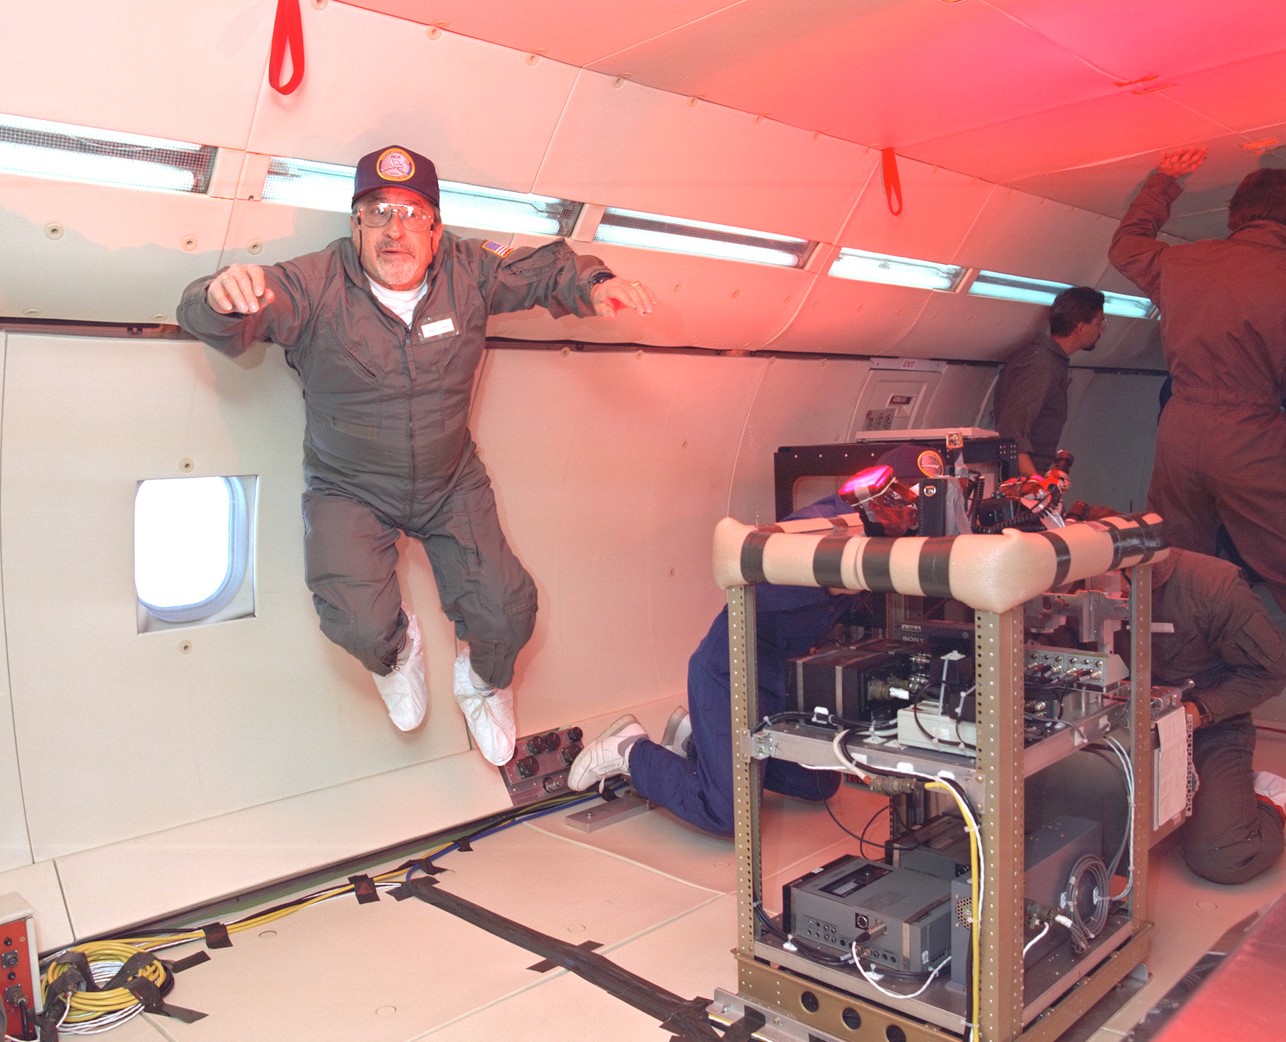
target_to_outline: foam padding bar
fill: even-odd
[[[762,582],[784,585],[815,586],[953,598],[976,610],[1002,612],[1066,583],[1160,559],[1166,554],[1161,516],[1150,513],[1074,523],[1061,528],[1032,533],[1010,529],[998,534],[969,534],[945,537],[867,537],[849,514],[819,530],[811,518],[807,530],[790,521],[756,528],[726,517],[716,525],[714,537],[714,575],[722,589]]]

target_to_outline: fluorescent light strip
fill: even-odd
[[[8,115],[0,115],[0,172],[57,180],[192,193],[207,191],[216,150],[211,146]]]
[[[1058,293],[1067,288],[1068,284],[1047,281],[983,270],[978,274],[969,288],[969,294],[1030,303],[1051,304]]]
[[[970,294],[1000,299],[1049,305],[1062,290],[1070,288],[1070,284],[1035,279],[984,270],[980,272],[968,290]],[[1105,292],[1104,314],[1116,316],[1147,319],[1155,317],[1157,312],[1150,298]]]
[[[1105,300],[1104,312],[1108,315],[1145,319],[1151,319],[1157,317],[1158,311],[1155,305],[1149,298],[1108,292],[1104,292]]]
[[[608,207],[598,225],[594,241],[730,260],[784,267],[802,267],[815,244],[801,239],[681,218],[674,218]]]
[[[217,149],[211,146],[10,115],[0,114],[0,172],[57,180],[190,193],[206,193]],[[694,220],[608,208],[599,224],[594,241],[783,267],[802,267],[816,244],[805,240]],[[447,224],[481,230],[549,236],[569,236],[582,205],[573,201],[443,181],[441,185],[443,219]],[[279,157],[271,160],[263,191],[263,200],[347,214],[350,209],[354,167]],[[841,278],[944,291],[956,289],[965,273],[964,267],[843,248],[827,274]],[[982,270],[970,284],[969,294],[1048,305],[1067,284]],[[1148,298],[1106,292],[1106,314],[1134,318],[1155,318],[1157,311]]]
[[[580,207],[572,201],[445,181],[440,181],[441,207],[444,224],[490,231],[555,236],[570,234]],[[314,209],[346,213],[350,211],[355,167],[280,157],[271,160],[263,192],[263,200]]]
[[[965,272],[964,267],[843,248],[829,269],[829,275],[846,279],[945,291],[953,290],[959,283]]]

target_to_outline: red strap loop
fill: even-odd
[[[288,95],[294,92],[302,82],[305,66],[302,21],[298,0],[278,0],[274,24],[269,67],[269,84],[281,94]],[[283,83],[281,78],[283,65],[288,50],[290,55],[292,73],[290,79]]]
[[[883,149],[883,176],[885,193],[891,213],[895,216],[902,214],[903,202],[895,151],[892,147]]]

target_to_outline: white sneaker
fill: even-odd
[[[464,716],[470,733],[477,748],[488,761],[496,766],[503,766],[514,757],[516,734],[512,692],[508,688],[501,690],[490,687],[472,671],[467,647],[456,659],[454,669],[454,697]]]
[[[390,718],[398,729],[408,732],[423,723],[427,706],[427,693],[421,636],[416,616],[407,611],[408,624],[395,668],[387,675],[372,674],[379,692],[385,703]]]
[[[692,733],[692,726],[689,714],[686,708],[678,707],[673,711],[668,720],[660,744],[682,758],[688,758],[687,742]]]
[[[1255,793],[1274,805],[1286,822],[1286,779],[1271,773],[1261,771],[1254,774],[1253,785]]]
[[[586,745],[573,762],[569,771],[568,784],[573,791],[587,789],[614,775],[629,775],[628,752],[635,742],[648,736],[646,731],[631,713],[617,720],[594,740]]]

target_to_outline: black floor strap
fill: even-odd
[[[677,1040],[718,1040],[724,1038],[717,1025],[708,1020],[705,1012],[710,1000],[699,998],[686,1000],[632,973],[593,951],[548,936],[443,890],[433,879],[416,877],[392,893],[398,898],[414,897],[540,956],[549,963],[566,969],[653,1018]]]

